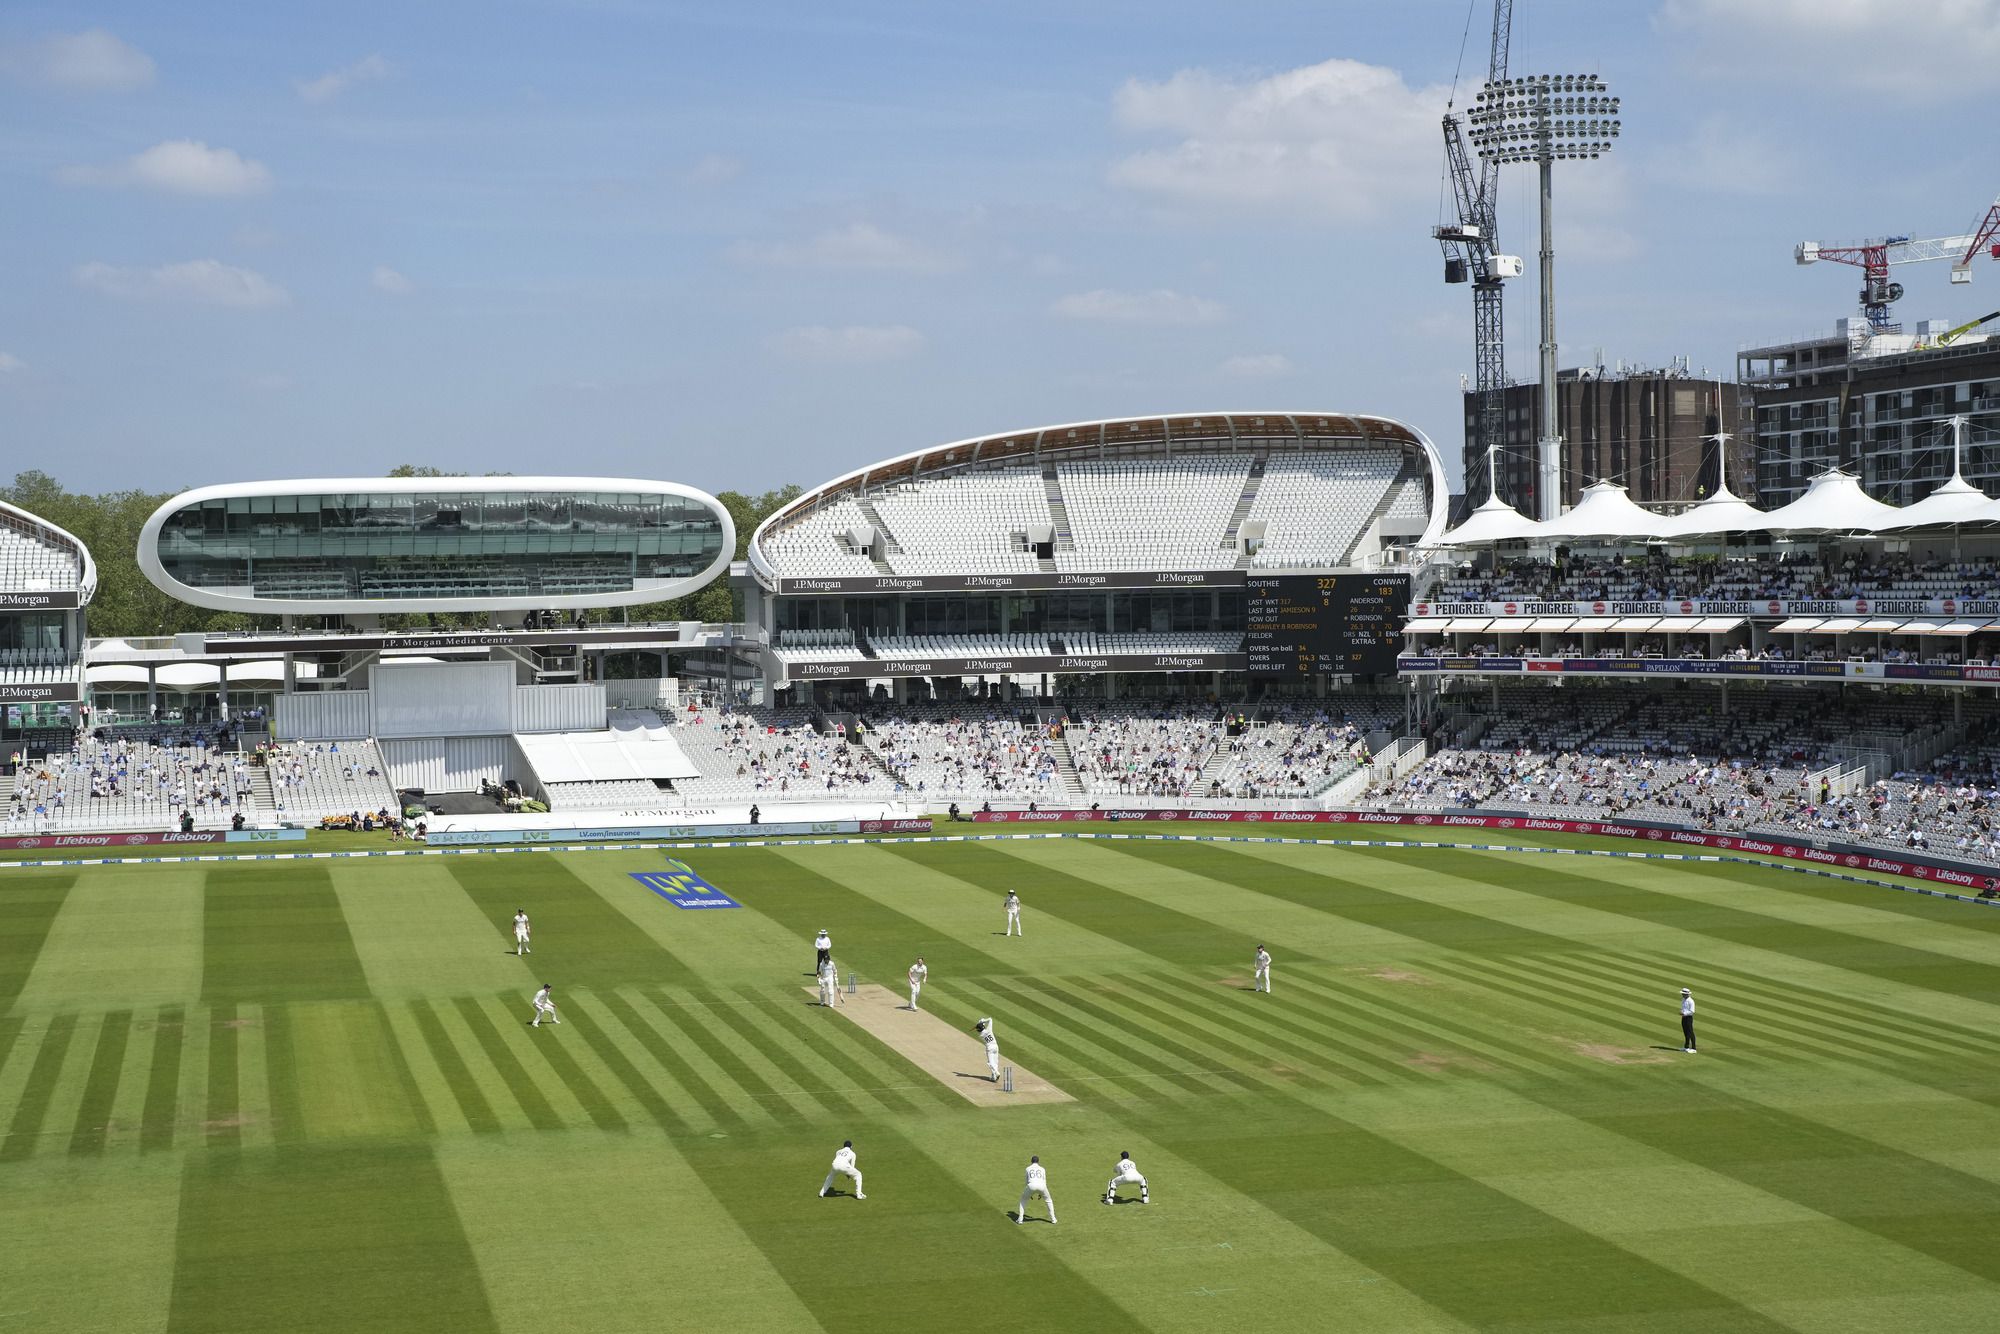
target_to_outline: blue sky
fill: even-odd
[[[1420,425],[1457,461],[1459,376],[1470,372],[1470,296],[1440,282],[1438,120],[1459,54],[1467,3],[1132,2],[652,4],[629,0],[493,0],[479,5],[12,4],[0,18],[0,454],[81,488],[189,486],[247,477],[375,474],[404,461],[462,470],[637,475],[743,489],[815,482],[881,457],[965,435],[1100,416],[1225,408],[1343,409],[1386,413]],[[1624,99],[1626,131],[1613,158],[1564,170],[1557,185],[1560,325],[1565,365],[1593,356],[1730,371],[1738,345],[1824,330],[1850,310],[1858,273],[1790,262],[1797,240],[1963,232],[2000,188],[1986,124],[2000,56],[2000,0],[1517,0],[1514,72],[1600,72]],[[1905,268],[1904,317],[1969,317],[2000,305],[2000,266],[1986,263],[1970,288],[1949,286],[1944,264]],[[1533,261],[1532,181],[1523,167],[1504,186],[1503,242]],[[1509,369],[1534,374],[1533,277],[1510,289]],[[1464,83],[1483,77],[1489,0],[1474,0]]]

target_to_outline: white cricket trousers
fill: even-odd
[[[1253,990],[1269,993],[1271,989],[1269,967],[1256,969]]]
[[[1008,910],[1007,917],[1007,929],[1005,934],[1010,936],[1017,935],[1024,936],[1024,931],[1021,926],[1019,909]]]
[[[1051,1223],[1056,1223],[1056,1213],[1052,1198],[1046,1188],[1026,1188],[1021,1194],[1017,1210],[1017,1223],[1025,1221],[1026,1212],[1032,1198],[1039,1197],[1043,1202],[1049,1214]]]
[[[862,1175],[858,1169],[836,1167],[829,1172],[820,1190],[822,1197],[832,1188],[837,1176],[845,1176],[852,1181],[854,1193],[858,1196],[864,1194]]]
[[[1143,1175],[1134,1171],[1127,1173],[1122,1173],[1113,1177],[1107,1185],[1105,1194],[1108,1198],[1114,1195],[1118,1186],[1122,1184],[1137,1184],[1143,1194],[1147,1193],[1147,1183]]]
[[[986,1046],[986,1059],[993,1078],[997,1083],[1000,1071],[999,1050],[996,1043],[988,1042]]]
[[[918,1009],[918,1000],[922,985],[921,983],[912,983],[910,987],[910,1008],[914,1011]]]
[[[548,1018],[552,1023],[560,1023],[554,1003],[543,1003],[535,1006],[534,1023],[539,1024],[544,1017]]]

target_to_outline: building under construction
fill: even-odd
[[[1752,440],[1758,501],[1769,509],[1800,496],[1813,476],[1832,467],[1858,475],[1867,494],[1890,504],[1909,504],[1921,499],[1952,474],[1954,441],[1950,418],[1966,416],[1962,465],[1966,479],[1991,495],[2000,495],[2000,338],[1953,337],[1941,322],[1927,322],[1886,352],[1883,339],[1864,340],[1846,326],[1824,338],[1743,350],[1738,357],[1738,379],[1753,402]]]
[[[1739,494],[1749,494],[1753,474],[1738,384],[1692,377],[1683,365],[1658,370],[1617,366],[1563,370],[1558,377],[1558,434],[1561,439],[1562,509],[1574,504],[1583,488],[1603,480],[1627,486],[1631,499],[1642,504],[1683,506],[1712,493],[1725,469],[1730,487]],[[1505,429],[1499,456],[1499,495],[1527,515],[1536,513],[1536,442],[1543,432],[1536,384],[1513,384],[1504,389]],[[1487,496],[1487,460],[1478,446],[1477,393],[1464,395],[1466,496],[1475,505]]]

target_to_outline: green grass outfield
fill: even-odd
[[[11,870],[0,876],[0,1330],[144,1331],[1086,1330],[1989,1331],[2000,1327],[2000,911],[1771,870],[1725,864],[1276,844],[1030,840],[717,849],[681,854],[745,910],[680,911],[629,877],[664,861],[645,851]],[[844,965],[892,986],[917,952],[933,969],[926,1005],[957,1025],[996,1015],[1006,1053],[1075,1096],[1075,1103],[980,1110],[805,996],[812,931],[824,925]],[[1030,1152],[1049,1165],[1061,1226],[1008,1222]],[[1130,1149],[1154,1188],[1150,1207],[1096,1203],[1119,1149]],[[854,1138],[871,1198],[814,1198],[833,1149]],[[1682,1056],[1674,1010],[1681,985],[1697,992],[1703,1053]],[[566,1023],[530,1031],[528,994],[553,981]],[[538,924],[535,956],[514,958],[505,921],[523,904]],[[1277,955],[1274,996],[1243,990],[1259,939]],[[1002,939],[999,898],[1011,886],[1026,900],[1026,939]]]

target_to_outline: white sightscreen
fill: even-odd
[[[477,663],[379,664],[372,670],[370,683],[375,702],[375,736],[385,738],[507,733],[511,730],[514,664],[481,662]]]

